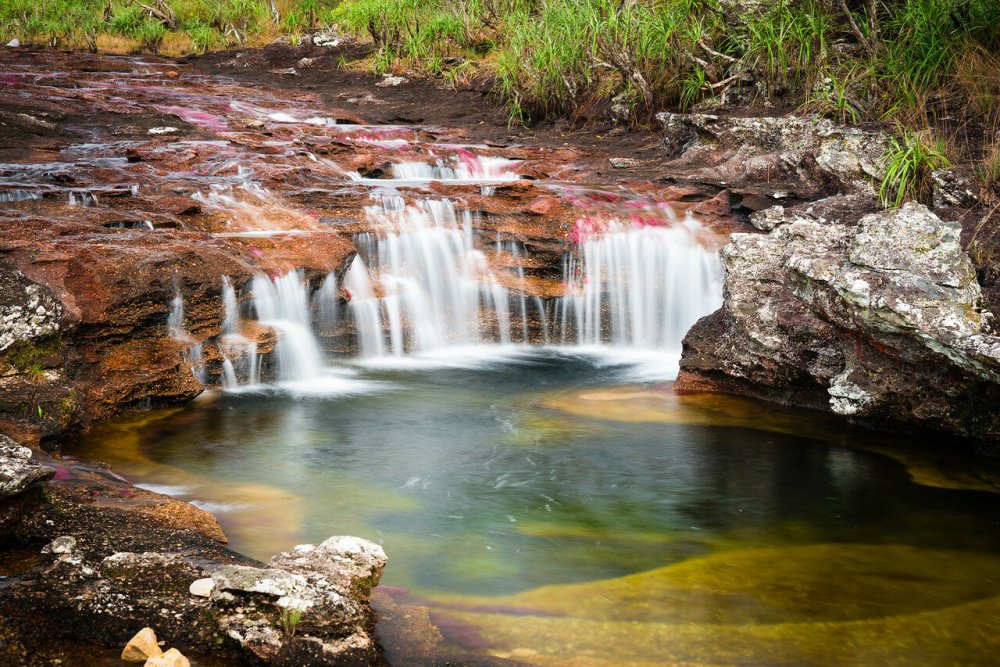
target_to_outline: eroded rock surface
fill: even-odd
[[[698,322],[686,338],[678,389],[718,389],[761,396],[789,404],[822,408],[853,417],[912,424],[997,445],[1000,434],[1000,338],[995,334],[992,315],[985,310],[972,263],[960,245],[960,224],[944,221],[921,205],[909,204],[896,211],[875,213],[862,217],[856,226],[833,223],[808,212],[772,210],[760,216],[757,224],[774,230],[769,234],[736,234],[722,252],[726,272],[725,307]]]
[[[826,119],[814,116],[739,117],[703,114],[660,113],[657,117],[664,129],[663,145],[667,153],[674,157],[668,172],[671,178],[714,184],[744,194],[748,207],[755,210],[763,209],[767,200],[803,201],[838,193],[873,193],[884,169],[881,163],[887,147],[887,136],[882,132],[838,125]]]

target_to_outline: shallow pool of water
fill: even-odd
[[[498,656],[540,665],[988,663],[1000,647],[995,628],[1000,619],[1000,496],[986,491],[944,487],[990,488],[972,464],[962,467],[848,428],[829,417],[722,396],[673,394],[670,385],[635,385],[623,368],[551,350],[536,350],[472,368],[363,369],[341,379],[363,392],[304,396],[273,390],[230,394],[177,411],[153,412],[103,426],[68,452],[105,461],[137,483],[195,502],[217,515],[236,549],[262,559],[302,541],[318,542],[333,534],[356,534],[382,543],[390,559],[376,603],[387,619],[381,633],[394,664],[420,664],[431,656],[473,660],[470,656]]]

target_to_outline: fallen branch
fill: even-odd
[[[170,6],[163,0],[154,0],[156,7],[148,5],[136,0],[136,4],[146,11],[152,17],[160,20],[169,30],[176,30],[177,26],[176,15]]]
[[[865,37],[857,23],[845,0],[839,0],[839,4],[849,23],[853,32],[860,44],[869,50],[873,50],[873,44]]]

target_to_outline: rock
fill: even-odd
[[[138,592],[163,592],[167,591],[178,592],[188,590],[190,580],[201,576],[201,571],[198,567],[187,562],[182,555],[173,553],[149,552],[138,553],[128,552],[118,552],[103,559],[98,569],[103,578],[117,582],[118,588]]]
[[[18,38],[14,38],[9,41],[6,45],[8,47],[13,48],[17,48],[21,46],[21,42]]]
[[[331,589],[342,595],[357,601],[366,601],[380,579],[387,561],[384,551],[378,544],[360,538],[348,536],[334,536],[319,545],[298,545],[290,551],[279,554],[272,558],[270,566],[302,574],[312,586],[322,589]]]
[[[235,591],[251,593],[259,593],[278,598],[288,596],[293,596],[303,593],[306,588],[306,581],[303,577],[278,569],[264,569],[246,566],[233,565],[220,568],[212,572],[211,578],[214,586],[213,595],[221,594],[225,591]]]
[[[777,226],[787,221],[785,214],[785,207],[778,205],[773,207],[759,211],[757,211],[750,215],[750,223],[755,227],[763,231],[771,231]]]
[[[73,553],[76,547],[76,539],[71,536],[60,536],[42,548],[42,554],[52,554],[61,555]]]
[[[293,66],[288,68],[283,68],[273,69],[269,70],[270,73],[285,76],[298,76],[298,72]]]
[[[336,47],[340,45],[341,39],[337,36],[331,33],[317,32],[312,37],[312,43],[317,46],[326,47]]]
[[[164,654],[157,642],[156,634],[150,627],[145,627],[134,636],[129,641],[124,648],[121,655],[121,660],[125,662],[138,663],[146,663],[149,658],[158,658]]]
[[[642,165],[642,161],[632,158],[614,157],[609,159],[609,162],[614,169],[630,169],[639,167]]]
[[[355,661],[371,660],[379,648],[367,629],[373,620],[369,606],[370,591],[377,584],[386,563],[385,554],[378,545],[358,538],[333,537],[319,545],[299,545],[289,552],[276,555],[266,568],[234,565],[217,568],[211,574],[211,600],[220,632],[237,642],[259,660],[282,662],[286,664],[338,664]],[[283,619],[288,609],[301,612],[295,637],[289,641],[286,629],[275,624],[273,619]]]
[[[308,57],[302,57],[297,63],[297,67],[300,69],[306,69],[312,67],[316,63],[317,59]]]
[[[29,280],[21,271],[0,263],[0,353],[19,342],[28,342],[58,333],[63,312],[61,305],[49,288]]]
[[[380,82],[375,84],[378,88],[391,87],[396,87],[408,82],[407,78],[400,76],[387,76]]]
[[[932,186],[932,199],[935,209],[948,207],[971,208],[977,205],[980,199],[977,193],[978,187],[974,185],[974,178],[961,169],[955,168],[934,170],[931,174]]]
[[[759,218],[774,230],[769,234],[735,234],[722,253],[726,270],[725,299],[723,309],[699,321],[685,338],[678,390],[711,388],[766,397],[784,403],[820,408],[856,418],[910,424],[992,444],[1000,443],[1000,345],[992,326],[992,315],[984,309],[974,267],[960,244],[960,223],[943,221],[923,206],[911,203],[898,210],[865,215],[854,226],[825,222],[814,210],[772,210]]]
[[[209,598],[215,586],[214,580],[210,578],[203,578],[192,582],[189,588],[190,594],[197,597]]]
[[[154,656],[147,659],[143,667],[190,667],[191,663],[182,653],[175,648],[171,648],[160,656]]]
[[[153,135],[161,135],[178,133],[179,129],[175,127],[171,126],[160,126],[148,129],[148,134]]]
[[[620,93],[613,97],[611,101],[610,113],[609,114],[612,121],[623,125],[629,123],[633,115],[633,106],[629,93]]]
[[[255,129],[259,130],[265,128],[265,123],[261,120],[257,119],[248,120],[245,124],[245,127],[249,129]]]
[[[5,436],[0,434],[0,500],[20,494],[32,487],[45,482],[53,477],[55,473],[55,469],[39,465],[31,461],[32,453],[30,449],[19,445]]]
[[[749,192],[772,194],[785,189],[788,196],[804,200],[835,192],[874,194],[883,174],[882,158],[886,151],[888,138],[884,133],[839,125],[818,116],[732,117],[702,113],[682,114],[665,112],[656,116],[664,128],[663,147],[673,160],[668,166],[671,176],[683,180],[712,183]]]

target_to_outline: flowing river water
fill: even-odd
[[[683,337],[690,325],[722,303],[722,274],[716,250],[725,241],[668,198],[602,182],[537,178],[530,186],[573,210],[553,269],[540,270],[539,242],[493,224],[487,211],[498,192],[521,183],[526,161],[483,145],[431,142],[426,129],[339,122],[329,110],[279,103],[220,79],[217,94],[179,89],[151,64],[119,103],[157,106],[214,137],[158,145],[155,150],[207,151],[199,170],[150,175],[135,191],[194,183],[196,201],[225,225],[211,230],[219,238],[283,240],[342,232],[358,249],[349,266],[319,278],[303,269],[263,272],[242,286],[219,274],[221,372],[208,369],[206,342],[190,332],[182,275],[163,326],[207,391],[203,398],[182,409],[144,412],[104,424],[65,448],[68,454],[103,461],[137,484],[190,501],[218,516],[235,549],[258,558],[336,534],[356,534],[382,543],[391,560],[374,601],[383,619],[378,633],[392,664],[482,663],[497,659],[536,665],[787,664],[986,664],[996,655],[1000,600],[1000,499],[973,469],[913,442],[895,442],[824,416],[731,397],[672,392]],[[30,169],[6,165],[6,205],[40,206],[39,199],[66,196],[71,206],[101,206],[97,186],[65,192],[39,184]],[[388,165],[364,173],[302,148],[301,137],[317,133],[388,155]],[[259,156],[248,154],[233,127],[233,114],[280,129]],[[128,164],[105,157],[109,143],[66,148],[65,159],[120,175]],[[359,220],[326,222],[311,209],[347,192]],[[99,97],[124,91],[96,74],[87,93]],[[292,193],[279,186],[308,172],[311,182]],[[261,331],[276,331],[273,349],[262,349]],[[158,222],[129,226],[155,235]]]

